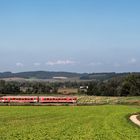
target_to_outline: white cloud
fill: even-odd
[[[25,65],[23,63],[19,62],[17,62],[16,65],[18,67],[23,67]]]
[[[40,66],[41,64],[37,62],[32,65],[36,66]]]
[[[45,64],[48,65],[52,66],[57,65],[62,65],[75,64],[76,62],[75,61],[67,60],[58,60],[56,61],[49,61]]]
[[[131,58],[128,62],[130,64],[134,64],[138,61],[134,58]]]
[[[104,64],[100,62],[92,62],[88,64],[90,65],[88,66],[99,66]]]

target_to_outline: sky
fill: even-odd
[[[46,71],[58,71],[81,72],[79,73],[88,72],[140,72],[140,1],[138,0],[0,0],[0,72],[9,71],[15,72],[43,70]]]

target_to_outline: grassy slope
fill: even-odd
[[[32,106],[24,107],[7,107],[9,106],[0,107],[0,140],[58,140],[88,140],[139,140],[140,136],[140,129],[127,120],[126,117],[129,113],[137,112],[140,111],[140,108],[135,106],[116,106],[111,105],[109,106],[85,106],[65,107],[67,106],[59,107],[54,106],[50,107],[30,107]]]

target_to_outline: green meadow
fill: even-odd
[[[104,105],[100,106],[0,106],[0,140],[139,140],[140,136],[140,128],[138,127],[128,120],[128,117],[131,113],[140,112],[140,107],[138,106],[111,105]]]

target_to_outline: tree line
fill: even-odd
[[[113,78],[109,80],[105,81],[98,81],[90,82],[88,86],[88,88],[87,95],[91,95],[104,96],[140,96],[140,75],[138,74],[131,74],[125,77],[119,77]]]
[[[120,76],[106,80],[95,80],[91,81],[73,82],[68,81],[66,82],[56,82],[52,83],[48,82],[36,82],[34,81],[30,82],[28,81],[22,82],[8,81],[0,80],[0,94],[24,94],[48,94],[53,93],[53,94],[57,93],[59,88],[80,88],[78,87],[83,86],[87,87],[88,85],[88,89],[83,92],[88,95],[105,96],[140,96],[140,74],[130,74],[127,76]],[[79,93],[84,94],[79,90],[78,89]]]

